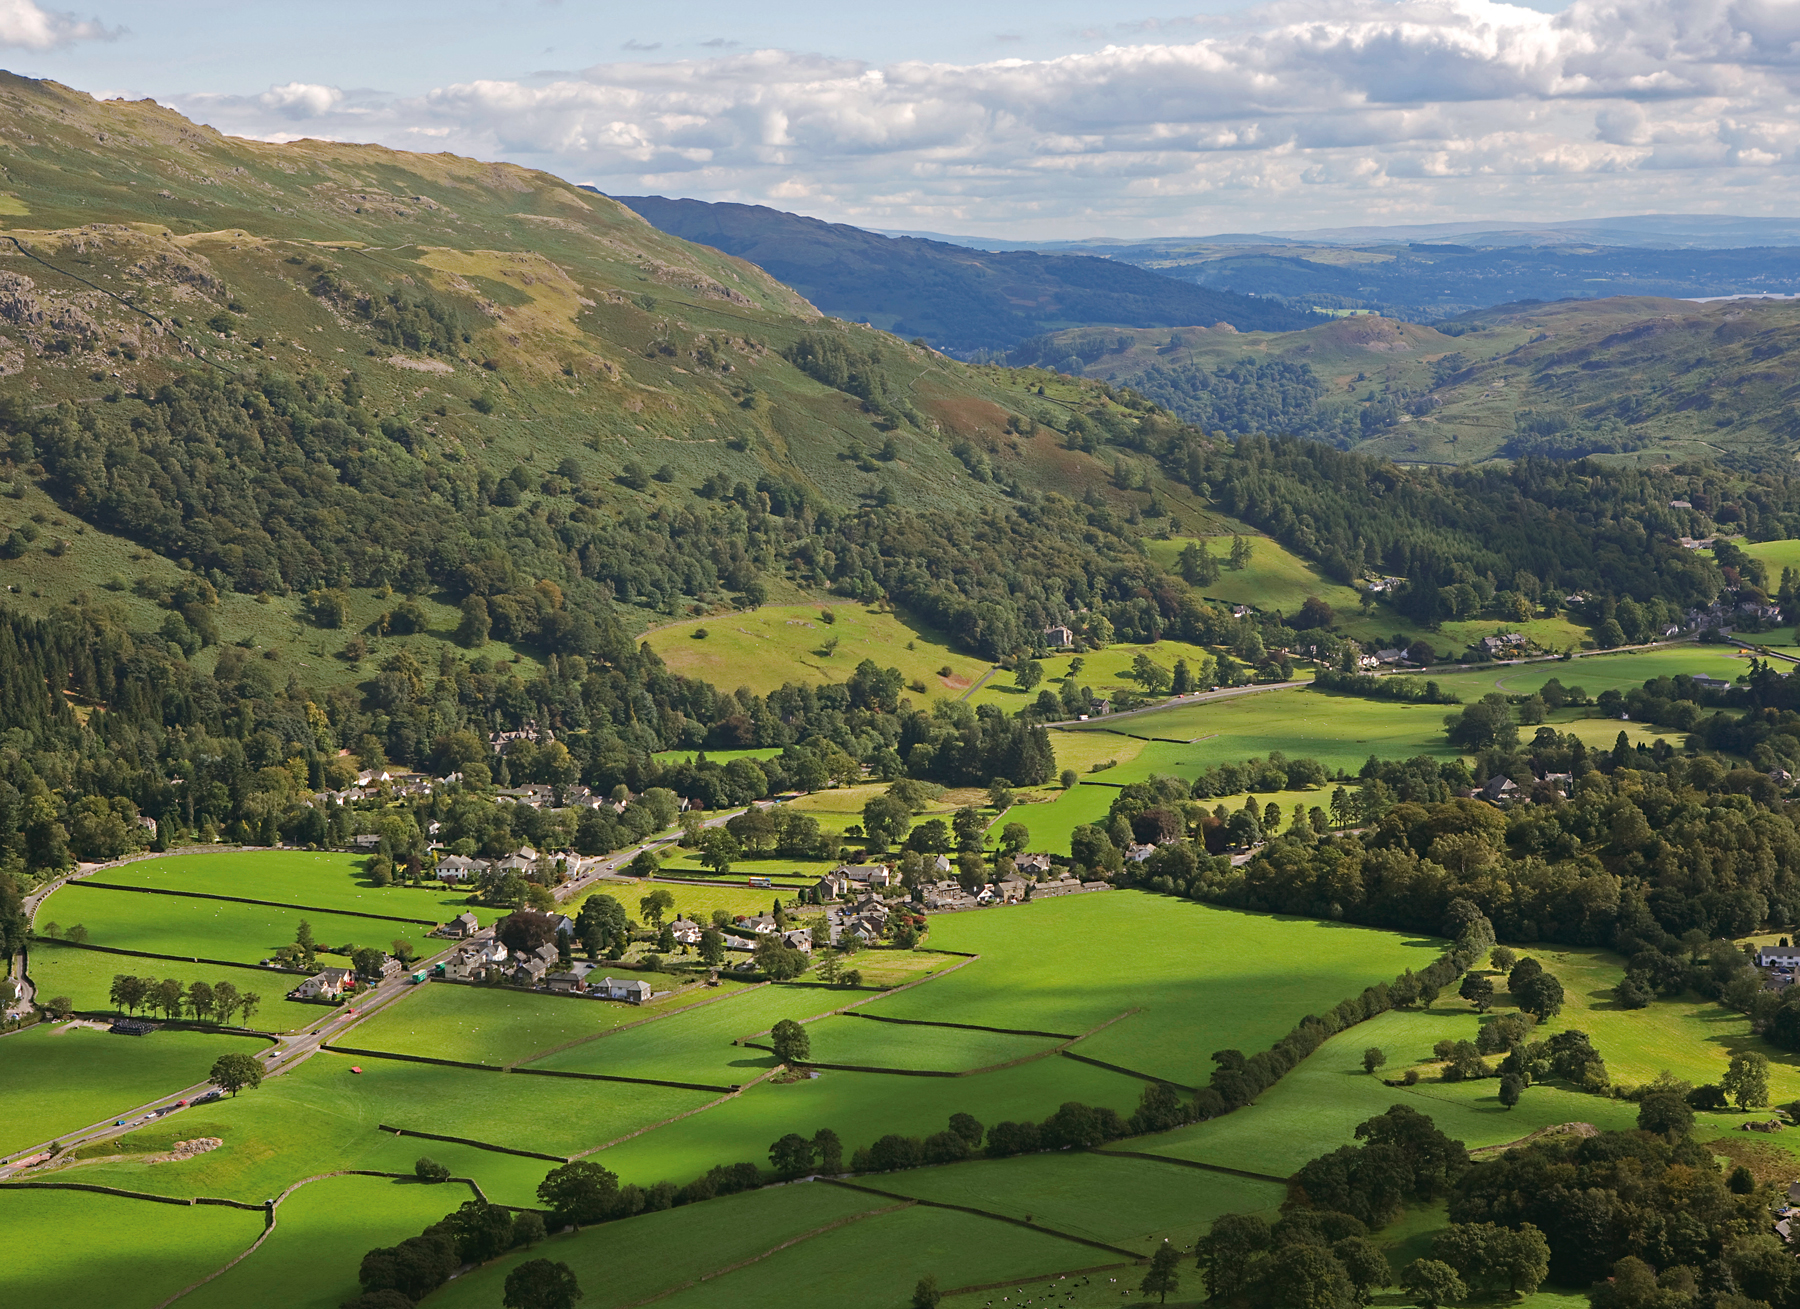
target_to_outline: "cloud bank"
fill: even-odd
[[[106,28],[96,20],[80,20],[69,14],[45,10],[31,0],[0,0],[0,48],[9,48],[44,51],[84,40],[110,39],[118,34]]]
[[[281,140],[305,133],[515,160],[624,194],[649,191],[771,204],[869,225],[1050,235],[1191,231],[1468,217],[1551,218],[1646,210],[1759,213],[1800,211],[1800,5],[1791,0],[1581,0],[1555,16],[1490,0],[1283,0],[1233,18],[1194,20],[1189,41],[1116,45],[1054,59],[879,65],[770,49],[665,63],[609,63],[539,81],[474,80],[399,99],[295,82],[257,97],[183,97],[177,106],[226,130]]]

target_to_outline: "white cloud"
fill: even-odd
[[[448,149],[529,163],[621,193],[655,189],[716,199],[804,202],[809,213],[884,226],[957,224],[998,232],[1196,230],[1404,216],[1548,217],[1594,210],[1703,209],[1733,170],[1753,171],[1763,212],[1800,208],[1800,136],[1792,125],[1800,90],[1800,5],[1791,0],[1579,0],[1557,15],[1490,0],[1282,0],[1250,13],[1139,29],[1148,39],[1053,59],[884,65],[764,49],[682,61],[602,65],[540,82],[473,80],[398,100],[296,82],[244,100],[207,98],[185,105],[225,129],[267,136],[300,117],[338,135],[407,145],[426,132]]]
[[[0,47],[20,47],[31,50],[44,51],[79,41],[114,38],[119,32],[104,27],[98,20],[80,20],[71,14],[45,10],[31,0],[0,0]]]

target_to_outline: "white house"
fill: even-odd
[[[871,886],[886,886],[892,883],[892,871],[889,865],[882,863],[859,865],[845,865],[834,870],[834,875],[840,875],[852,882],[865,884]]]
[[[479,876],[489,865],[484,861],[453,854],[439,859],[436,869],[437,877],[446,883],[463,882]]]
[[[1778,946],[1767,946],[1759,948],[1756,954],[1756,966],[1763,968],[1773,968],[1792,969],[1800,965],[1800,947],[1793,947],[1785,944]]]
[[[698,946],[704,929],[698,922],[684,918],[677,918],[671,925],[671,934],[678,945],[690,947]]]
[[[288,994],[295,999],[338,999],[346,989],[354,985],[354,970],[338,968],[327,968],[301,982]]]
[[[653,993],[650,985],[643,981],[614,979],[609,976],[603,978],[599,986],[590,988],[606,998],[634,1003],[642,1003],[648,1001]]]

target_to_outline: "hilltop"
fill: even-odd
[[[1705,303],[1643,296],[1496,306],[1430,326],[1360,314],[1294,333],[1237,333],[1197,327],[1168,330],[1073,330],[1028,341],[1008,357],[1015,364],[1048,366],[1133,388],[1188,421],[1233,434],[1259,430],[1292,432],[1401,462],[1465,463],[1530,454],[1619,456],[1648,461],[1730,457],[1763,463],[1789,458],[1799,439],[1790,394],[1800,363],[1800,305],[1785,301],[1736,300]]]
[[[888,236],[760,206],[651,197],[617,198],[663,230],[752,261],[827,311],[956,351],[1001,350],[1037,333],[1082,324],[1115,324],[1137,327],[1224,322],[1239,330],[1286,330],[1306,326],[1310,316],[1285,305],[1166,277],[1126,262],[1084,254],[982,251],[935,240]]]

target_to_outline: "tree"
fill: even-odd
[[[109,992],[109,999],[115,1006],[116,1010],[134,1012],[143,1002],[147,990],[146,979],[128,975],[120,974],[113,977]]]
[[[546,1228],[542,1216],[534,1210],[522,1210],[515,1217],[512,1226],[512,1237],[514,1247],[532,1248],[546,1237]]]
[[[775,1024],[771,1033],[771,1044],[777,1059],[789,1064],[806,1062],[810,1056],[810,1038],[804,1027],[794,1019],[783,1019]]]
[[[1509,1109],[1515,1107],[1522,1097],[1526,1084],[1522,1077],[1514,1073],[1503,1073],[1501,1076],[1498,1097],[1503,1106]]]
[[[611,895],[595,894],[585,899],[577,915],[575,931],[591,959],[598,959],[615,939],[623,939],[627,931],[627,916],[621,903]]]
[[[1479,1012],[1485,1012],[1491,1006],[1495,990],[1492,980],[1484,975],[1470,973],[1465,975],[1459,989],[1459,996],[1474,1005]]]
[[[551,1170],[537,1188],[537,1197],[553,1211],[559,1225],[573,1225],[577,1227],[602,1221],[610,1215],[617,1201],[619,1191],[617,1175],[591,1160],[577,1160]]]
[[[912,814],[910,807],[897,797],[883,793],[869,800],[863,810],[863,829],[870,846],[877,850],[883,850],[890,844],[902,840],[911,824]]]
[[[67,996],[55,996],[42,1002],[45,1012],[52,1020],[57,1022],[66,1021],[72,1013],[73,1009],[72,999]]]
[[[213,989],[211,984],[197,980],[188,985],[188,1006],[196,1021],[204,1021],[213,1011]]]
[[[1152,1255],[1148,1270],[1140,1283],[1140,1291],[1145,1295],[1155,1294],[1159,1296],[1159,1303],[1166,1303],[1167,1295],[1179,1288],[1180,1278],[1178,1267],[1181,1254],[1166,1240]]]
[[[1756,1051],[1741,1051],[1733,1054],[1726,1073],[1721,1079],[1720,1087],[1742,1111],[1769,1104],[1769,1060]]]
[[[701,838],[699,859],[702,864],[722,876],[729,873],[731,864],[740,857],[742,852],[738,842],[725,829],[713,828],[707,830]]]
[[[1034,659],[1022,662],[1015,670],[1015,683],[1023,691],[1029,692],[1042,682],[1044,673],[1041,663]]]
[[[1564,987],[1552,973],[1541,972],[1521,984],[1516,980],[1517,968],[1514,977],[1508,985],[1520,1009],[1545,1022],[1560,1011],[1565,998]]]
[[[254,1089],[261,1085],[263,1074],[262,1065],[250,1055],[235,1052],[220,1056],[215,1062],[209,1074],[209,1080],[222,1089],[230,1092],[234,1098],[244,1089]]]
[[[415,1162],[414,1171],[416,1177],[423,1182],[434,1184],[448,1180],[451,1174],[448,1167],[428,1157],[422,1157]]]
[[[913,1309],[936,1309],[943,1297],[935,1274],[927,1274],[919,1279],[915,1286],[910,1303]]]
[[[1228,565],[1233,571],[1245,569],[1251,561],[1253,552],[1252,542],[1242,536],[1233,535],[1228,561]]]
[[[1673,1091],[1655,1090],[1645,1094],[1641,1100],[1637,1121],[1640,1129],[1674,1138],[1686,1136],[1693,1126],[1694,1112],[1681,1095]]]
[[[806,1172],[812,1166],[814,1149],[812,1141],[796,1133],[788,1133],[769,1146],[769,1157],[771,1165],[783,1177],[794,1177]]]
[[[505,1281],[502,1302],[505,1309],[571,1309],[583,1296],[575,1274],[566,1263],[535,1259],[520,1264],[508,1274]]]
[[[1004,813],[1013,806],[1015,798],[1011,782],[1005,778],[996,777],[989,782],[987,789],[990,806],[998,813]]]
[[[1387,1063],[1387,1057],[1382,1049],[1373,1046],[1366,1049],[1363,1055],[1362,1061],[1365,1072],[1372,1074]]]
[[[1002,830],[999,847],[1002,852],[1009,855],[1016,854],[1024,849],[1030,842],[1030,832],[1025,824],[1017,822],[1008,822]]]
[[[671,891],[663,887],[657,887],[639,900],[640,915],[644,922],[656,928],[662,927],[667,911],[674,907],[675,900]]]
[[[702,961],[712,967],[717,967],[723,961],[725,949],[725,937],[717,929],[709,927],[701,932],[698,950]]]
[[[1439,1260],[1421,1258],[1413,1261],[1400,1275],[1400,1285],[1428,1309],[1436,1309],[1441,1304],[1466,1298],[1469,1289],[1453,1268]]]
[[[834,1131],[828,1128],[820,1128],[813,1137],[811,1143],[819,1171],[829,1174],[841,1173],[843,1160],[841,1140]]]

